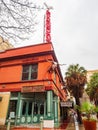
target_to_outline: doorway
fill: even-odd
[[[20,123],[22,124],[26,124],[39,123],[40,121],[40,117],[44,117],[46,113],[45,110],[46,112],[46,103],[45,98],[41,98],[44,96],[41,96],[41,92],[38,96],[36,93],[36,97],[32,98],[34,97],[31,98],[30,96],[28,99],[27,94],[25,98],[21,98],[20,111]]]

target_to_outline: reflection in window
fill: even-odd
[[[44,104],[40,104],[40,114],[43,115],[44,113]]]
[[[26,113],[26,102],[23,102],[22,111],[22,115],[25,115]]]
[[[34,105],[34,109],[33,114],[38,114],[38,104],[36,102]]]
[[[31,115],[32,113],[32,102],[29,102],[28,107],[28,115]]]

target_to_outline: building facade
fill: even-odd
[[[42,118],[44,127],[54,127],[59,124],[64,115],[63,110],[60,105],[61,100],[62,101],[66,101],[66,92],[62,87],[64,84],[62,76],[59,65],[58,66],[58,61],[55,54],[52,43],[42,43],[44,44],[39,44],[23,47],[10,49],[0,53],[0,95],[1,99],[0,104],[0,125],[5,125],[8,119],[11,118],[12,122],[12,124],[16,126],[27,125],[37,124],[41,122],[40,121]]]
[[[87,79],[88,83],[91,77],[94,73],[98,73],[98,70],[89,70],[87,73]]]
[[[8,40],[2,39],[4,38],[0,36],[0,52],[11,48],[13,48],[15,47],[11,44],[10,44]]]
[[[98,70],[88,70],[87,73],[87,82],[89,82],[91,78],[91,77],[94,73],[98,73]],[[85,102],[90,102],[90,100],[88,94],[87,95],[86,91],[84,91],[83,96],[81,99],[81,103],[87,101]],[[87,85],[84,87],[87,88]]]

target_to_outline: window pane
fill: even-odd
[[[28,109],[28,115],[31,115],[32,113],[32,102],[29,102]]]
[[[22,111],[22,115],[25,115],[26,113],[26,102],[23,102]]]
[[[11,100],[10,103],[9,107],[9,111],[8,116],[10,116],[10,112],[14,112],[15,116],[16,114],[17,102],[17,100]]]
[[[27,66],[23,66],[23,69],[22,80],[28,80],[29,76],[29,66],[25,65]]]
[[[23,73],[22,78],[22,80],[28,80],[29,74],[30,73]]]
[[[37,70],[38,66],[39,65],[35,64],[33,65],[32,66],[32,72],[38,71]]]
[[[38,106],[35,102],[34,107],[33,115],[34,114],[38,114]]]
[[[37,79],[37,75],[38,71],[37,73],[38,69],[38,65],[36,64],[34,65],[32,65],[31,74],[31,79]]]
[[[44,104],[40,104],[40,114],[43,115],[44,113]]]
[[[31,74],[31,79],[37,79],[37,72],[35,72]]]
[[[25,65],[27,66],[23,66],[23,73],[25,73],[29,72],[29,66]]]

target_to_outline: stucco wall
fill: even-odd
[[[2,97],[2,100],[0,102],[0,125],[4,125],[5,123],[6,118],[8,109],[9,102],[10,96],[10,92],[2,92],[1,94],[0,92],[0,97]]]

